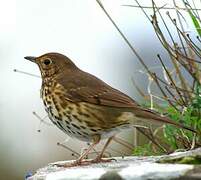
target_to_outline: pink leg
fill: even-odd
[[[90,161],[85,161],[83,160],[89,153],[100,141],[100,137],[101,136],[97,135],[93,137],[93,142],[89,147],[78,159],[71,163],[66,163],[61,165],[57,164],[57,166],[62,167],[72,167],[80,165],[89,165],[90,163]]]
[[[107,162],[111,162],[112,160],[116,160],[114,159],[104,159],[102,158],[106,149],[111,142],[114,137],[115,136],[113,136],[109,138],[103,148],[101,152],[95,159],[91,161],[92,163]]]

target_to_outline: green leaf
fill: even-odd
[[[163,153],[159,150],[156,152],[153,151],[152,148],[150,144],[143,144],[145,145],[135,147],[133,151],[133,155],[138,156],[149,156],[156,155],[160,155]]]
[[[194,25],[199,35],[200,37],[201,35],[201,30],[200,25],[197,19],[189,9],[188,11],[190,15]]]
[[[201,35],[201,31],[200,22],[196,16],[194,14],[192,9],[188,3],[184,1],[183,1],[185,5],[186,9],[187,7],[187,12],[188,12],[194,25],[196,29],[198,34],[199,34],[200,37]]]

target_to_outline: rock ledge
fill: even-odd
[[[175,163],[175,159],[180,159],[183,157],[189,157],[187,156],[193,157],[197,156],[201,157],[201,148],[195,150],[186,152],[180,152],[169,155],[161,156],[139,157],[135,157],[131,156],[122,158],[118,157],[114,159],[118,160],[110,163],[93,164],[89,166],[76,167],[70,168],[63,168],[55,166],[54,163],[48,165],[38,170],[32,177],[28,178],[28,180],[68,180],[66,179],[75,180],[79,179],[82,180],[107,180],[111,179],[120,180],[122,179],[127,180],[148,180],[154,179],[152,180],[173,179],[189,179],[196,180],[201,179],[201,165],[185,164],[171,164],[166,162],[165,164],[161,163],[156,163],[161,161],[164,162],[164,160],[173,158]],[[57,164],[61,164],[67,161],[61,161],[59,162],[54,162]]]

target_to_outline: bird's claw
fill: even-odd
[[[92,160],[91,163],[107,163],[113,161],[117,161],[117,160],[113,158],[108,158],[110,159],[106,158],[108,159],[104,159],[98,156],[98,157]]]
[[[91,161],[84,160],[80,161],[81,160],[75,160],[75,161],[62,164],[53,164],[56,165],[58,167],[68,168],[72,167],[81,166],[86,166],[92,163],[91,162]]]
[[[92,160],[75,160],[75,161],[62,164],[52,164],[58,167],[68,168],[72,167],[81,166],[85,166],[96,163],[107,163],[113,161],[117,161],[116,159],[112,158],[108,159],[104,159],[100,157],[98,157]]]

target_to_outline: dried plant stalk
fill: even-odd
[[[150,101],[150,107],[163,112],[161,113],[169,113],[170,117],[178,121],[182,121],[188,125],[193,125],[196,130],[201,131],[201,113],[201,107],[197,108],[199,105],[198,100],[201,104],[201,98],[199,98],[201,91],[201,78],[200,74],[201,53],[201,49],[198,44],[193,41],[189,34],[186,34],[183,22],[187,23],[185,17],[181,11],[187,11],[195,24],[201,23],[200,17],[198,12],[200,9],[190,5],[188,2],[183,0],[185,8],[179,8],[177,5],[175,0],[173,0],[174,7],[170,8],[165,5],[161,7],[158,7],[153,0],[151,9],[153,10],[153,14],[151,17],[146,13],[146,9],[151,7],[143,6],[136,0],[137,5],[125,5],[123,6],[137,7],[141,9],[151,23],[156,34],[159,40],[170,57],[163,60],[159,54],[158,57],[164,75],[163,79],[160,74],[157,74],[148,67],[145,62],[137,52],[106,10],[100,0],[97,0],[97,2],[130,48],[144,68],[147,71],[149,80],[148,89],[148,94],[144,93],[138,86],[134,79],[133,83],[139,93],[144,99],[146,101]],[[153,144],[164,152],[170,152],[178,149],[191,149],[200,146],[201,139],[200,135],[193,134],[182,130],[172,129],[165,125],[164,132],[164,139],[159,138],[158,133],[152,133],[151,129],[147,130],[137,127],[137,130],[146,136]],[[171,17],[170,13],[168,11],[166,14],[172,24],[175,28],[179,40],[175,40],[173,37],[173,33],[167,24],[163,14],[161,13],[161,9],[175,10],[176,12],[177,20]],[[154,83],[157,87],[162,96],[155,96],[156,93],[152,92],[151,84]],[[170,42],[166,36],[161,29],[161,25],[158,21],[158,17],[162,20],[162,24],[171,40]],[[166,107],[154,101],[153,96],[167,103]],[[170,71],[168,66],[164,63],[168,60],[168,64],[172,64],[173,70]],[[172,147],[168,149],[167,146],[167,142],[171,142]],[[201,31],[197,27],[198,35],[201,35]],[[198,42],[201,42],[200,36],[197,36]],[[185,78],[189,76],[189,81]],[[172,110],[166,112],[165,109]],[[173,133],[172,138],[169,134]],[[178,19],[179,25],[177,22]]]

